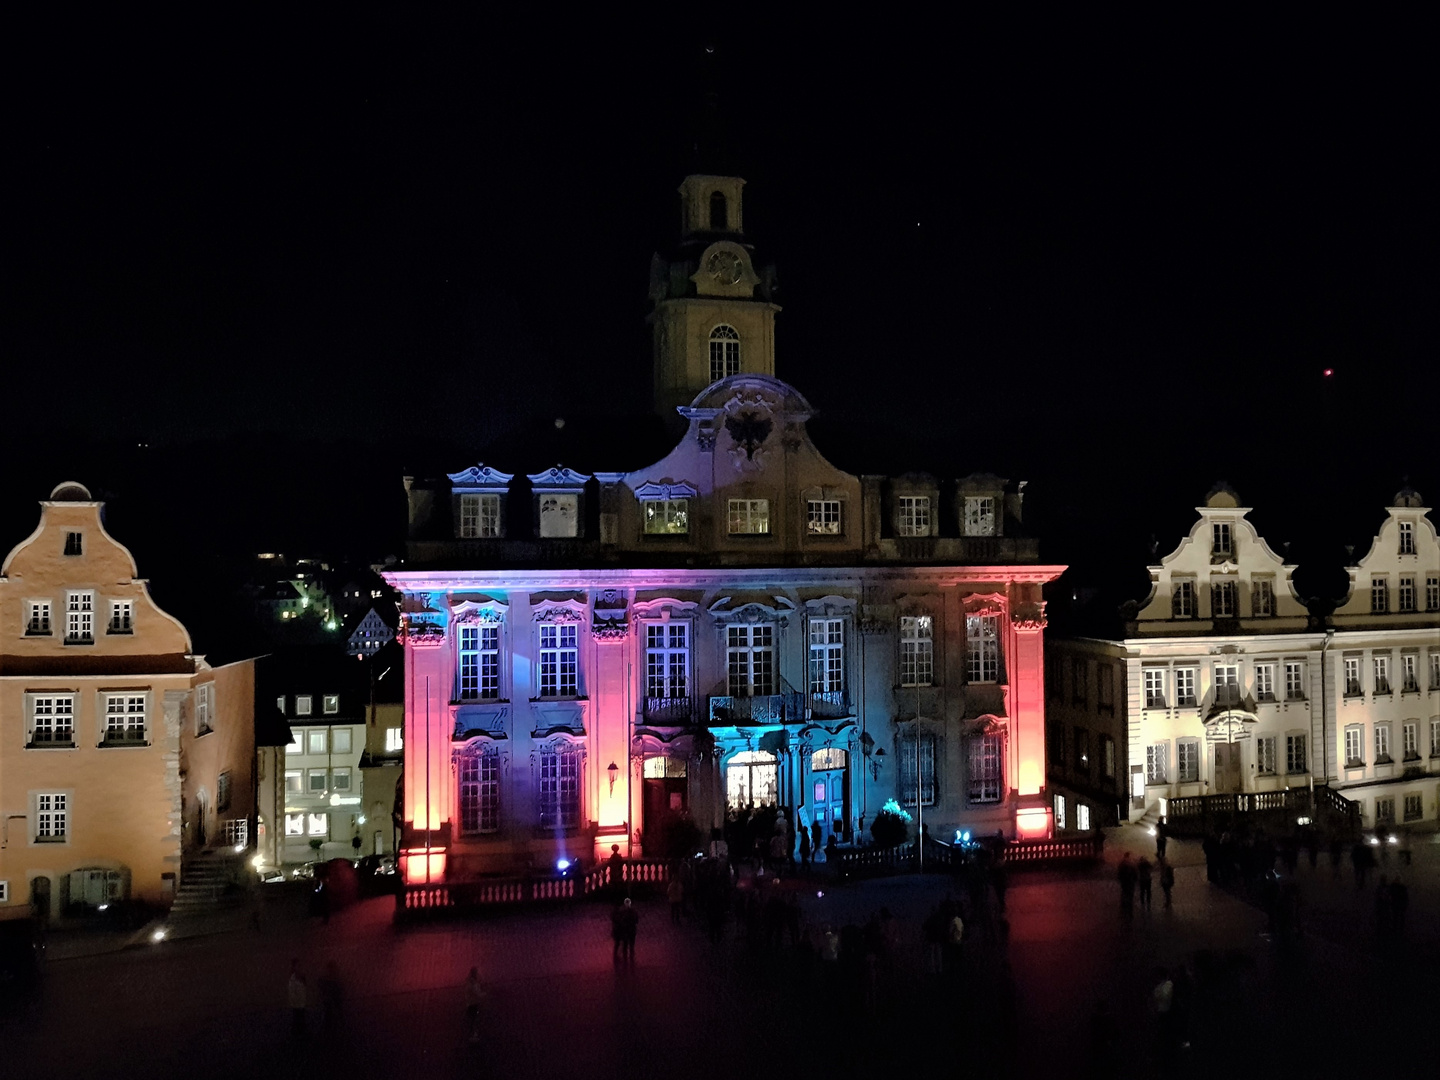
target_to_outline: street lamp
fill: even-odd
[[[613,795],[615,785],[619,769],[617,764],[613,760],[606,769],[609,780],[609,793]]]

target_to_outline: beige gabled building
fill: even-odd
[[[179,883],[184,849],[249,841],[254,811],[253,662],[245,661],[216,669],[194,654],[187,629],[155,604],[130,552],[105,531],[102,505],[81,484],[64,483],[41,503],[41,523],[0,566],[0,917],[30,914],[49,919],[85,914],[128,900],[166,906]]]

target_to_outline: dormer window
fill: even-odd
[[[1412,555],[1416,554],[1414,535],[1414,524],[1410,522],[1399,522],[1399,555]]]
[[[709,207],[709,215],[710,229],[714,231],[723,231],[728,230],[728,205],[725,195],[719,191],[715,191],[710,194]]]
[[[964,508],[964,536],[995,536],[995,501],[993,497],[972,497],[965,497]]]
[[[712,330],[709,341],[710,379],[712,383],[727,377],[739,374],[741,370],[740,351],[740,336],[734,327],[722,323]]]
[[[656,499],[642,501],[645,533],[651,535],[688,535],[689,509],[689,499]]]
[[[539,535],[543,538],[572,538],[578,536],[578,495],[566,493],[545,493],[539,497]]]
[[[64,550],[64,556],[81,556],[83,552],[83,540],[82,533],[78,532],[67,532]]]
[[[1231,524],[1227,522],[1217,522],[1212,524],[1212,554],[1219,556],[1229,556],[1233,554],[1233,545]]]
[[[902,537],[922,537],[930,535],[930,523],[931,501],[928,496],[902,496],[898,498],[895,521],[897,534]]]
[[[461,494],[460,499],[460,520],[459,537],[463,539],[488,538],[498,538],[501,534],[500,524],[501,498],[499,494],[482,493],[480,494]]]

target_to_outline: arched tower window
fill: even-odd
[[[712,383],[740,372],[740,338],[738,332],[730,325],[720,324],[713,329],[709,339],[710,379]]]
[[[711,230],[723,231],[728,229],[728,207],[725,195],[719,191],[711,192],[709,212]]]

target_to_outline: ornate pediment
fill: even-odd
[[[536,474],[526,474],[536,491],[563,490],[574,490],[582,487],[592,478],[587,474],[581,474],[563,466],[558,466]]]
[[[447,475],[454,490],[471,489],[484,489],[501,490],[506,489],[514,476],[481,464],[469,468],[461,472]]]
[[[1047,622],[1045,610],[1046,605],[1045,601],[1023,603],[1016,606],[1011,615],[1012,623],[1017,630],[1024,631],[1040,631],[1046,628]]]
[[[533,622],[538,623],[582,623],[586,621],[585,608],[573,601],[545,604],[536,608],[533,613]]]
[[[775,621],[784,627],[789,614],[797,610],[795,604],[787,598],[782,596],[773,597],[774,605],[756,601],[745,602],[736,607],[730,607],[733,598],[726,596],[715,601],[708,610],[719,622],[735,622],[754,623]]]
[[[991,615],[1002,616],[1006,614],[1008,607],[1008,599],[1004,593],[973,593],[963,597],[962,606],[966,615]]]
[[[857,600],[832,594],[818,598],[805,601],[804,607],[807,615],[836,617],[856,614]]]
[[[452,608],[451,621],[453,625],[499,625],[504,623],[508,610],[508,605],[497,601],[489,601],[482,603],[471,601],[465,601]]]
[[[634,489],[635,498],[642,500],[663,500],[697,498],[699,494],[698,489],[687,482],[667,479],[660,481],[648,481]]]
[[[445,626],[434,619],[422,615],[408,614],[402,617],[399,637],[402,643],[411,647],[438,647],[444,645],[446,638]]]

